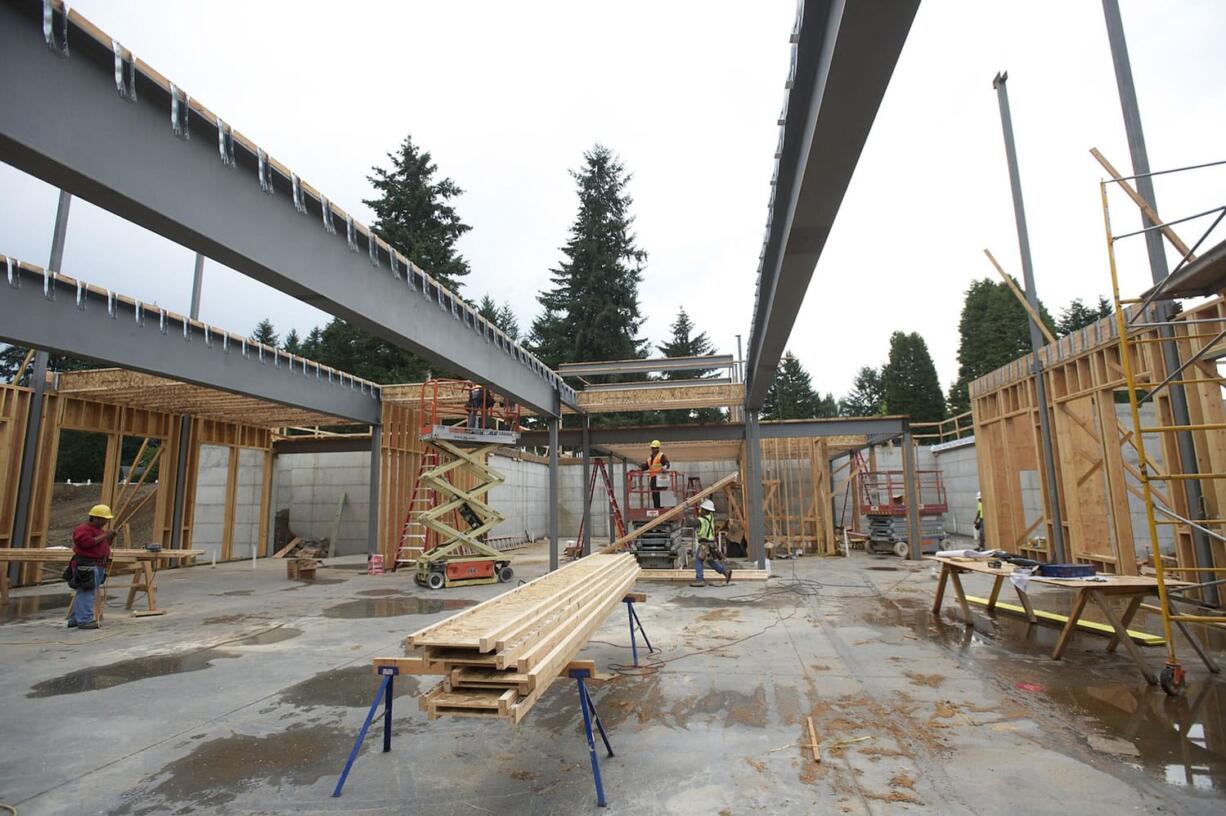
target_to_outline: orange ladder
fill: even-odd
[[[586,503],[590,506],[593,498],[598,473],[603,477],[609,507],[613,516],[617,538],[623,538],[626,534],[626,530],[621,512],[615,494],[611,478],[607,469],[604,459],[596,458],[594,462],[586,492]],[[581,519],[581,524],[575,544],[565,550],[566,557],[578,557],[582,551],[585,530],[584,521]]]
[[[420,516],[435,506],[438,501],[438,491],[422,480],[422,474],[439,466],[440,461],[439,452],[433,448],[429,448],[423,453],[414,481],[414,486],[402,532],[401,539],[396,558],[396,565],[413,565],[420,556],[435,545],[429,530],[420,520]]]

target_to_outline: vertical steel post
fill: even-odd
[[[622,479],[622,512],[623,518],[627,525],[627,533],[630,533],[629,524],[629,498],[630,494],[629,489],[628,473],[630,468],[630,463],[628,459],[623,458]]]
[[[913,436],[908,421],[902,437],[902,453],[907,514],[907,524],[910,559],[919,561],[922,557],[922,525],[920,519],[919,504],[920,500],[916,470],[916,455]]]
[[[172,512],[171,549],[181,548],[186,484],[188,455],[190,448],[191,416],[182,415],[179,422],[179,436],[176,465],[176,474]],[[198,320],[202,289],[204,256],[198,252],[195,257],[189,316],[192,320]],[[275,519],[275,509],[270,506],[270,511]],[[270,523],[270,519],[265,519],[264,523]]]
[[[1052,549],[1057,562],[1067,561],[1062,520],[1060,487],[1057,481],[1045,379],[1039,352],[1044,343],[1042,333],[1033,319],[1029,319],[1036,393],[1046,488],[1045,495],[1048,506],[1048,517],[1051,521]],[[1018,239],[1027,300],[1035,313],[1039,314],[1039,305],[1035,286],[1028,234],[1006,85],[1007,73],[1001,72],[993,79],[993,86],[997,93],[1010,178]]]
[[[1103,0],[1104,14],[1130,154],[1138,194],[1157,212],[1156,197],[1139,110],[1118,0]],[[1169,273],[1163,240],[1158,230],[1151,230],[1144,235],[1153,284],[1159,284]],[[1193,435],[1188,431],[1178,431],[1176,437],[1183,473],[1189,475],[1199,474]],[[1190,518],[1199,522],[1206,518],[1201,481],[1195,479],[1183,480]],[[1185,390],[1182,384],[1173,384],[1169,389],[1174,425],[1187,425],[1191,423]],[[1170,341],[1161,344],[1164,364],[1167,371],[1176,371],[1180,365],[1179,352],[1173,340],[1174,332],[1172,326],[1161,326],[1159,332],[1161,337]],[[1196,528],[1191,529],[1197,561],[1201,565],[1213,564],[1212,546],[1208,536]],[[1176,311],[1170,301],[1155,303],[1162,321],[1170,320]],[[1208,587],[1202,590],[1205,601],[1215,606],[1219,601],[1218,587]],[[1153,225],[1142,211],[1141,216],[1143,227]]]
[[[745,471],[747,484],[742,486],[742,491],[746,498],[746,510],[748,525],[750,556],[756,560],[758,569],[765,569],[766,565],[764,511],[764,501],[761,471],[761,454],[759,416],[759,411],[745,409],[745,418],[746,464]]]
[[[552,417],[548,419],[549,439],[549,468],[548,491],[549,519],[549,570],[553,571],[559,569],[559,512],[558,508],[559,490],[558,455],[559,433],[559,418]]]
[[[30,384],[32,393],[30,401],[19,476],[17,497],[10,543],[11,547],[22,547],[28,544],[29,509],[33,493],[33,481],[43,417],[47,374],[49,363],[49,353],[44,350],[36,350],[33,361]],[[55,273],[61,271],[69,213],[73,196],[61,189],[59,195],[53,232],[50,256],[47,268]],[[15,581],[20,572],[19,565],[15,562],[9,566],[10,579]],[[53,469],[55,463],[49,463]]]
[[[612,505],[608,500],[605,501],[607,518],[609,544],[612,545],[616,540],[617,537]],[[614,458],[610,455],[605,458],[605,473],[608,480],[608,490],[612,491],[614,484]]]
[[[381,483],[381,425],[371,426],[371,457],[369,475],[368,540],[368,554],[373,554],[379,552],[379,511]],[[393,563],[398,556],[398,550],[392,554]],[[385,565],[385,569],[395,564]]]
[[[583,556],[591,553],[591,501],[592,497],[587,491],[591,476],[590,435],[590,423],[589,416],[585,413],[582,420],[582,485],[581,492],[582,500],[583,540],[579,542]]]

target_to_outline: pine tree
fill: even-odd
[[[915,421],[938,421],[944,418],[945,404],[935,366],[922,337],[917,333],[905,333],[897,330],[891,336],[888,362],[882,372],[882,381],[886,410],[889,414],[906,415]]]
[[[482,298],[478,306],[478,313],[496,327],[513,339],[519,339],[519,328],[518,321],[511,309],[509,302],[504,302],[503,307],[498,307],[492,297],[487,293]]]
[[[1099,296],[1097,305],[1093,307],[1088,306],[1080,299],[1075,299],[1062,311],[1059,319],[1056,324],[1057,336],[1065,336],[1113,314],[1113,308],[1111,302],[1104,297]]]
[[[883,413],[884,395],[880,369],[864,366],[859,369],[853,382],[852,390],[843,400],[840,407],[843,416],[871,416]]]
[[[254,342],[260,343],[273,348],[277,347],[279,339],[273,325],[269,319],[265,318],[258,323],[250,338]]]
[[[14,345],[6,345],[0,352],[0,383],[11,382],[19,367],[24,363],[29,347]],[[99,367],[97,364],[62,354],[49,354],[48,370],[54,372],[85,370]],[[34,366],[33,359],[25,369],[17,385],[29,385]]]
[[[282,346],[283,350],[289,353],[297,355],[301,353],[301,342],[296,329],[291,328],[290,332],[286,335]]]
[[[948,397],[949,411],[952,416],[969,410],[968,386],[970,382],[995,370],[1031,351],[1028,313],[1004,282],[997,283],[985,278],[972,282],[966,293],[959,325],[960,334],[958,379],[951,386]],[[1056,325],[1040,300],[1039,311],[1041,319],[1054,333]]]
[[[469,263],[455,250],[455,243],[472,228],[464,224],[450,202],[464,191],[450,178],[434,180],[437,168],[429,151],[420,150],[407,135],[395,153],[386,154],[391,168],[373,167],[368,180],[379,194],[377,198],[364,200],[377,217],[371,227],[377,235],[450,289],[458,292],[461,278],[469,274]]]
[[[714,346],[705,332],[694,333],[695,327],[683,307],[678,310],[678,316],[670,326],[671,336],[667,342],[657,345],[658,351],[666,357],[689,357],[713,354]],[[720,422],[723,418],[723,412],[717,408],[704,408],[700,409],[675,409],[661,412],[661,420],[670,424],[676,424],[696,421],[703,423]],[[687,380],[707,378],[712,373],[712,369],[687,369],[665,372],[663,376],[668,380]]]
[[[765,417],[771,419],[796,419],[811,418],[818,415],[820,399],[812,387],[810,376],[790,351],[784,355],[779,365],[777,373],[765,397],[762,412]]]
[[[564,261],[552,271],[552,288],[537,295],[543,311],[532,325],[530,345],[541,360],[552,367],[564,361],[593,361],[638,358],[646,355],[646,341],[637,337],[641,321],[638,291],[647,254],[637,246],[631,228],[634,220],[630,213],[632,200],[626,188],[631,178],[611,150],[598,144],[584,154],[584,167],[573,172],[580,204],[563,251]]]
[[[430,369],[424,360],[411,352],[389,343],[339,318],[333,318],[325,327],[312,329],[299,348],[302,356],[380,384],[408,383],[422,381],[430,375]]]

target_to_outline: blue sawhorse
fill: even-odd
[[[604,727],[584,680],[592,678],[591,670],[587,668],[572,668],[568,675],[576,680],[579,694],[581,711],[587,743],[589,747],[590,759],[597,797],[598,807],[607,806],[592,726],[594,722],[604,744],[609,759],[615,756]]]
[[[396,666],[380,666],[379,673],[382,677],[381,685],[375,695],[365,720],[337,783],[332,796],[339,797],[371,724],[374,718],[381,699],[384,703],[384,711],[383,752],[391,752],[391,735],[394,688],[394,678],[400,673]]]
[[[648,638],[634,607],[634,602],[643,602],[646,598],[645,593],[630,593],[622,601],[627,605],[632,654],[632,666],[639,669],[636,633],[641,634],[648,649],[648,655],[656,651]]]

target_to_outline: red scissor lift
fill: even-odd
[[[907,523],[906,482],[903,470],[860,471],[860,511],[867,516],[869,524],[868,548],[871,553],[892,553],[906,558],[909,553],[909,533]],[[949,508],[941,471],[935,470],[916,470],[915,474],[921,527],[921,552],[936,552],[946,537],[942,518]]]
[[[674,501],[680,500],[686,481],[683,474],[675,470],[663,470],[653,474],[646,470],[635,469],[627,472],[627,499],[626,518],[633,530],[653,520],[674,506],[654,507],[653,492],[672,495]],[[630,549],[635,555],[640,566],[645,569],[661,569],[684,568],[687,559],[683,544],[682,533],[686,521],[684,512],[681,517],[663,523],[630,542]],[[653,476],[663,484],[658,488],[652,488]]]

